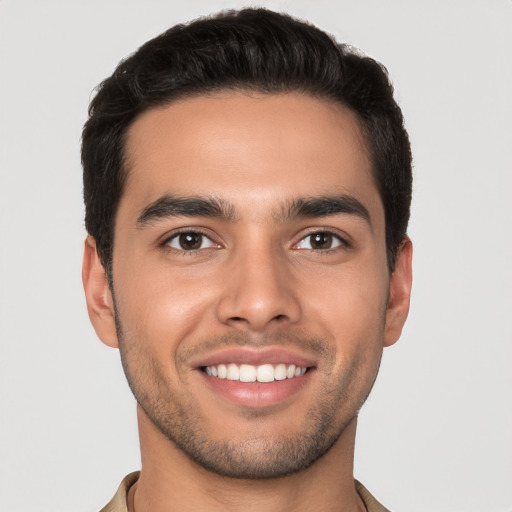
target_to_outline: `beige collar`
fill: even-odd
[[[131,486],[139,479],[140,472],[136,471],[126,476],[121,483],[115,495],[112,499],[100,512],[128,512],[127,499],[128,492]],[[379,503],[361,483],[355,480],[356,489],[364,503],[368,512],[391,512]]]

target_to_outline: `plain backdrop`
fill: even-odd
[[[393,512],[512,512],[512,34],[512,2],[508,0],[352,1],[292,1],[253,2],[306,18],[337,37],[360,48],[387,66],[405,115],[415,157],[415,184],[410,234],[415,244],[414,287],[410,317],[400,343],[385,351],[380,377],[360,417],[354,474]],[[84,236],[79,147],[81,130],[94,86],[112,72],[119,60],[173,24],[224,8],[245,6],[251,2],[191,0],[186,2],[129,0],[0,0],[0,512],[96,512],[109,500],[124,475],[140,466],[134,402],[122,372],[118,352],[101,345],[88,321],[81,283],[81,255]]]

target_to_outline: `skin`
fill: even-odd
[[[375,381],[383,348],[397,342],[408,313],[411,284],[412,243],[406,238],[400,248],[394,272],[390,275],[386,260],[384,211],[373,177],[367,150],[356,115],[340,105],[298,94],[265,95],[229,92],[185,99],[141,114],[129,129],[126,149],[130,171],[116,218],[113,264],[113,295],[97,254],[93,237],[85,242],[83,277],[90,319],[103,343],[120,348],[125,371],[137,401],[143,473],[129,495],[131,511],[190,510],[365,511],[355,490],[352,473],[357,414]],[[309,369],[298,388],[269,404],[252,399],[239,402],[222,394],[197,366],[209,357],[230,349],[258,354],[265,350],[284,350],[309,362]],[[172,215],[143,217],[149,207],[164,196],[213,198],[229,206],[228,216]],[[328,215],[294,215],[288,206],[301,198],[343,197],[354,198],[369,215],[353,212]],[[179,233],[203,233],[199,249],[191,251],[180,245]],[[313,233],[321,236],[324,245],[311,245]]]

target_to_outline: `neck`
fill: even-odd
[[[139,428],[141,445],[142,467],[141,474],[136,486],[132,487],[129,497],[129,512],[167,512],[171,510],[190,511],[227,512],[243,510],[249,512],[265,510],[303,512],[313,510],[320,512],[362,512],[366,509],[355,489],[353,477],[353,464],[356,418],[351,421],[333,447],[322,457],[305,470],[280,478],[256,480],[247,480],[220,476],[203,468],[193,461],[164,436],[138,407]]]

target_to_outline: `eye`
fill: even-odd
[[[165,246],[182,251],[194,251],[211,248],[220,247],[208,237],[202,233],[191,231],[189,232],[181,232],[171,237],[165,242]]]
[[[340,237],[332,233],[324,231],[312,233],[301,239],[296,246],[297,249],[318,250],[327,250],[335,248],[346,244]]]

